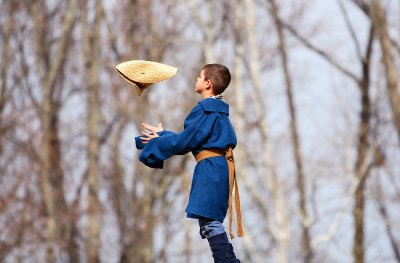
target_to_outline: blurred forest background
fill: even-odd
[[[225,64],[231,69],[232,82],[223,99],[230,104],[230,116],[236,130],[239,142],[235,152],[246,236],[232,240],[237,255],[244,263],[279,262],[356,262],[400,262],[400,2],[396,0],[153,0],[0,0],[0,262],[141,262],[200,263],[213,261],[207,243],[199,237],[197,221],[185,218],[184,213],[195,160],[190,154],[171,158],[162,170],[151,170],[138,162],[133,138],[141,132],[141,122],[161,123],[169,130],[181,131],[184,118],[199,99],[193,88],[202,64],[215,62]],[[138,98],[132,86],[116,73],[115,66],[122,61],[134,59],[152,60],[179,67],[176,77],[152,87]]]

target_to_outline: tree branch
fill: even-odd
[[[304,46],[320,55],[323,58],[327,61],[333,66],[348,77],[358,83],[359,81],[358,77],[353,73],[345,68],[345,67],[341,65],[332,57],[327,53],[314,45],[304,37],[299,34],[297,30],[295,30],[292,26],[285,22],[281,20],[282,25],[297,39],[301,42]]]

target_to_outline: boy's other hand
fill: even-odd
[[[149,124],[145,123],[142,123],[143,127],[147,130],[151,132],[151,133],[142,132],[142,134],[145,136],[140,138],[143,144],[145,144],[149,141],[154,138],[158,137],[160,136],[156,133],[163,131],[163,128],[161,123],[158,124],[158,126],[153,126]]]
[[[161,123],[158,124],[158,126],[153,126],[149,124],[145,123],[142,123],[143,127],[147,130],[153,132],[159,132],[163,131],[163,128]]]

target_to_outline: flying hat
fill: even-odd
[[[137,93],[139,97],[144,89],[155,83],[168,79],[172,77],[177,73],[178,69],[174,67],[156,62],[141,60],[132,60],[121,63],[116,66],[116,69],[120,75],[136,87]]]

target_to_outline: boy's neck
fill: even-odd
[[[203,99],[208,98],[212,96],[216,96],[215,95],[212,91],[206,90],[205,90],[200,94]]]

